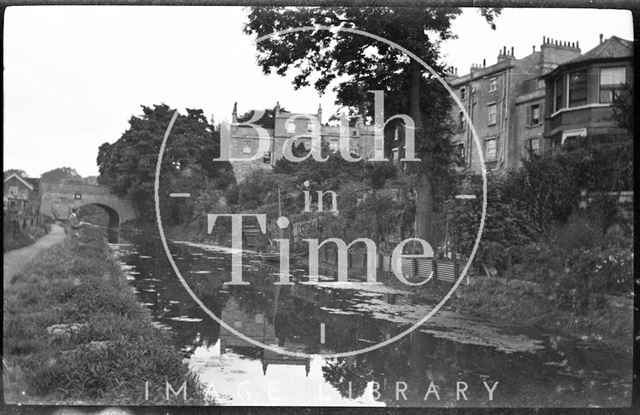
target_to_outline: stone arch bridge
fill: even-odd
[[[40,182],[40,214],[49,216],[57,220],[67,220],[72,208],[80,208],[87,205],[96,205],[102,208],[107,212],[109,219],[109,242],[117,242],[119,225],[125,221],[136,218],[136,214],[131,201],[113,194],[107,186],[68,182],[56,183]]]

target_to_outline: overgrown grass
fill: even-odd
[[[44,251],[14,277],[11,285],[5,289],[3,334],[5,401],[12,403],[117,404],[167,405],[209,404],[195,375],[190,372],[167,333],[153,326],[149,313],[137,301],[101,235],[88,228],[82,232],[79,243],[71,243],[68,239]],[[187,401],[182,401],[182,394],[166,400],[166,381],[176,391],[185,381],[187,385]],[[58,324],[76,325],[74,330],[67,330],[60,334],[50,334],[46,328]],[[148,400],[145,399],[145,384],[148,384]]]
[[[569,310],[559,308],[555,299],[542,293],[531,286],[521,284],[517,281],[510,281],[507,285],[502,279],[478,278],[475,285],[462,288],[462,295],[453,301],[460,312],[494,318],[502,322],[540,328],[546,331],[571,337],[580,337],[598,343],[602,343],[621,353],[632,355],[633,310],[626,307],[616,307],[608,303],[591,307],[586,314],[578,315]]]

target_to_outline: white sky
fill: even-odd
[[[34,178],[53,168],[65,166],[76,168],[82,176],[97,175],[96,158],[99,144],[117,140],[126,129],[130,117],[141,113],[140,106],[164,103],[177,108],[200,108],[219,121],[229,117],[235,100],[241,113],[251,109],[273,107],[278,99],[287,110],[314,113],[321,102],[326,119],[335,109],[332,93],[321,97],[311,88],[294,92],[289,79],[275,75],[263,76],[255,61],[255,48],[250,37],[241,32],[247,12],[239,7],[192,7],[42,6],[38,7],[9,7],[5,13],[4,54],[4,169],[21,168]],[[492,31],[475,9],[468,9],[454,22],[453,30],[459,37],[443,46],[444,61],[458,68],[458,75],[467,73],[471,63],[481,63],[485,57],[488,65],[495,63],[499,48],[514,46],[517,59],[528,55],[535,44],[538,51],[543,35],[560,40],[579,41],[583,53],[597,45],[599,33],[633,39],[631,13],[627,11],[566,9],[505,9],[497,21],[497,31]]]

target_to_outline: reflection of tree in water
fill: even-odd
[[[359,355],[354,357],[338,358],[327,360],[322,368],[324,379],[336,388],[343,397],[355,399],[363,395],[369,380],[372,379],[373,371],[363,355]],[[348,383],[351,382],[351,391]]]
[[[409,356],[411,351],[408,342],[402,340],[391,345],[369,352],[350,357],[331,359],[326,362],[322,369],[325,380],[334,386],[340,393],[344,397],[358,398],[362,395],[369,381],[380,381],[385,378],[390,379],[402,379],[406,376]],[[370,321],[359,326],[360,335],[367,333],[371,335],[375,332],[382,333],[391,330],[393,336],[399,328],[387,323],[379,321]],[[349,382],[351,382],[351,394],[349,394]]]

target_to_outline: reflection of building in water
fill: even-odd
[[[264,312],[257,312],[251,313],[242,309],[237,299],[230,297],[226,303],[221,315],[223,321],[248,338],[270,346],[278,346],[278,340],[273,322],[268,321]],[[303,365],[308,376],[310,369],[310,359],[279,354],[270,350],[266,350],[235,335],[225,328],[221,326],[220,335],[220,346],[221,354],[225,353],[225,348],[232,348],[247,352],[251,355],[259,355],[262,362],[264,375],[269,365]],[[287,344],[287,350],[301,352],[303,351],[303,345]]]
[[[310,371],[310,358],[299,357],[280,354],[269,350],[263,350],[262,355],[262,361],[263,373],[266,374],[268,365],[270,364],[275,365],[301,365],[305,366],[306,377],[308,376]],[[289,343],[287,346],[288,351],[304,352],[303,347],[295,345]]]

